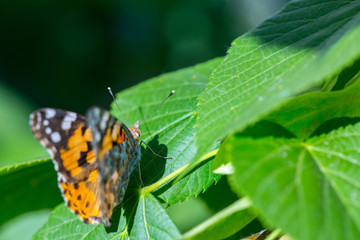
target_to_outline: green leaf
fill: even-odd
[[[84,224],[72,213],[67,208],[63,202],[62,204],[55,208],[47,222],[33,237],[34,240],[39,239],[95,239],[111,239],[107,235],[103,225],[92,225]]]
[[[200,95],[196,129],[196,133],[198,150],[195,161],[207,152],[216,141],[224,138],[230,134],[242,130],[248,125],[257,121],[283,103],[289,98],[319,84],[324,80],[339,73],[341,69],[355,61],[360,55],[359,41],[360,37],[360,1],[351,1],[310,0],[306,1],[292,1],[281,11],[247,34],[235,40],[223,62],[213,73],[207,89]]]
[[[248,199],[244,198],[235,202],[226,208],[220,211],[213,216],[194,228],[182,235],[183,239],[223,239],[232,235],[241,229],[245,226],[257,216],[250,210],[251,203]]]
[[[15,239],[30,240],[37,230],[42,227],[49,217],[51,211],[48,209],[42,210],[26,213],[19,216],[4,224],[0,228],[0,239]],[[21,231],[18,230],[21,229]]]
[[[141,196],[137,205],[133,204],[126,204],[129,208],[125,210],[121,209],[123,213],[117,232],[113,232],[109,229],[106,230],[102,224],[96,225],[90,225],[82,223],[64,204],[60,204],[53,212],[48,221],[34,236],[34,239],[102,239],[179,239],[180,233],[158,201],[150,194],[146,194],[145,196]],[[125,217],[133,218],[133,225],[129,228],[130,222],[129,220],[126,224],[124,220]]]
[[[30,162],[17,164],[9,167],[0,168],[0,194],[2,201],[0,207],[0,225],[12,218],[20,214],[30,211],[46,208],[52,208],[62,201],[63,201],[59,190],[57,187],[57,179],[53,164],[48,158],[44,160],[32,161]]]
[[[230,177],[231,184],[238,194],[249,196],[254,205],[259,211],[268,224],[273,227],[279,227],[296,239],[360,239],[360,153],[359,149],[360,143],[360,124],[339,129],[328,134],[312,138],[305,143],[295,139],[279,139],[273,138],[253,139],[236,135],[229,138],[222,147],[225,151],[219,151],[218,157],[227,158],[227,161],[231,161],[235,169],[235,174]]]
[[[165,211],[157,200],[150,194],[146,194],[145,196],[141,196],[138,205],[135,215],[134,220],[134,224],[130,235],[130,239],[179,239],[180,234],[176,227]]]
[[[0,144],[1,148],[0,155],[0,167],[7,166],[12,164],[26,161],[40,157],[44,157],[48,155],[38,142],[32,135],[31,130],[28,123],[29,119],[29,115],[32,111],[33,107],[29,104],[29,100],[22,98],[12,90],[0,81],[0,94],[1,98],[0,105]]]
[[[313,92],[304,94],[293,99],[276,111],[270,114],[266,119],[282,125],[298,137],[303,139],[308,137],[313,133],[315,129],[328,120],[339,117],[360,117],[360,81],[356,81],[351,85],[343,90],[332,92]]]
[[[147,149],[142,149],[141,172],[143,181],[145,185],[151,184],[177,170],[191,161],[194,157],[196,153],[196,148],[194,139],[195,135],[194,127],[197,98],[207,85],[208,79],[212,71],[220,62],[223,58],[219,58],[214,60],[188,68],[159,76],[144,82],[134,87],[117,94],[117,101],[127,119],[131,123],[142,119],[164,100],[171,90],[176,90],[175,94],[145,120],[140,126],[142,134],[140,139],[145,141],[151,148],[154,152],[163,156],[169,156],[173,159],[163,159],[155,156]],[[168,203],[173,204],[182,201],[200,193],[211,185],[211,184],[220,177],[210,171],[210,164],[203,164],[200,168],[193,172],[186,178],[174,185],[168,184],[158,191],[158,196]],[[126,123],[116,105],[113,103],[111,113]]]

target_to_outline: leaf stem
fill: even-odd
[[[182,173],[184,169],[186,169],[189,164],[187,164],[182,167],[171,173],[165,177],[154,183],[153,184],[143,188],[141,192],[142,195],[144,195],[147,193],[149,193],[155,190],[161,186],[168,182]],[[218,150],[217,148],[216,150],[215,150],[204,155],[203,156],[203,157],[198,160],[196,164],[198,164],[217,154]]]
[[[277,228],[279,229],[276,229],[269,234],[266,238],[265,240],[273,240],[280,235],[281,231],[281,229]]]

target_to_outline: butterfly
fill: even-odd
[[[140,134],[139,121],[129,128],[114,117],[107,111],[98,107],[92,107],[87,112],[85,117],[74,112],[51,108],[42,108],[30,114],[30,124],[33,134],[50,155],[53,161],[58,178],[58,185],[68,208],[83,222],[89,224],[98,224],[103,223],[106,227],[110,226],[113,209],[122,202],[132,172],[141,159],[141,151],[139,140]],[[155,109],[151,113],[170,97],[174,92],[173,90],[168,97]],[[155,155],[161,157],[155,153],[150,149]]]

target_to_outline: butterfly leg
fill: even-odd
[[[144,184],[141,177],[141,171],[140,166],[140,162],[139,160],[138,164],[139,178],[142,185],[143,188],[144,186]]]
[[[161,156],[155,153],[148,145],[148,144],[145,143],[147,142],[141,141],[140,142],[140,146],[143,142],[146,146],[146,147],[151,151],[153,155],[161,158],[168,159],[172,159],[172,157],[167,157]]]

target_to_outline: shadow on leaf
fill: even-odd
[[[122,232],[127,228],[126,232],[130,233],[133,225],[134,217],[139,199],[142,186],[140,179],[139,173],[139,169],[138,165],[137,165],[131,175],[129,185],[128,185],[123,203],[116,207],[113,213],[112,221],[112,225],[108,228],[106,228],[107,233],[116,232]],[[165,165],[167,159],[157,157],[153,155],[149,149],[145,149],[143,145],[141,147],[142,156],[140,162],[141,174],[141,178],[145,186],[152,184],[156,181],[161,177],[160,173],[164,171]],[[162,156],[167,156],[167,146],[159,143],[157,134],[149,143],[147,143],[154,152]],[[146,166],[145,170],[141,168],[142,164]]]

